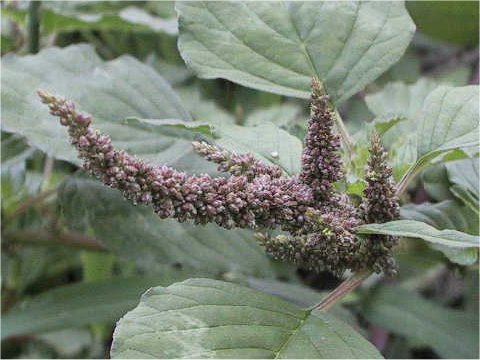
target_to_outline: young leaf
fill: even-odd
[[[323,312],[303,310],[280,299],[248,288],[230,283],[206,279],[190,279],[164,288],[160,287],[152,288],[143,295],[137,308],[128,313],[119,321],[115,330],[111,351],[112,358],[200,358],[204,357],[237,358],[375,358],[382,357],[374,347],[351,328]]]
[[[316,75],[336,102],[342,102],[377,78],[401,57],[413,35],[415,27],[402,2],[239,2],[179,2],[176,6],[179,16],[179,50],[186,63],[202,78],[224,78],[248,87],[289,96],[307,98],[310,93],[310,80]]]
[[[365,299],[362,314],[368,320],[396,334],[402,335],[421,344],[430,346],[443,358],[478,358],[479,351],[478,334],[478,318],[462,311],[445,308],[432,301],[424,299],[415,293],[398,287],[390,287],[382,286]]]
[[[459,231],[447,229],[448,230],[439,230],[423,222],[412,220],[396,220],[380,224],[368,224],[360,226],[359,233],[362,234],[379,234],[417,238],[420,238],[436,244],[440,244],[456,248],[465,248],[480,247],[480,237],[464,233]]]
[[[246,230],[227,230],[214,225],[196,226],[187,223],[181,224],[173,220],[162,220],[147,206],[136,206],[124,200],[120,192],[108,188],[93,180],[72,177],[66,181],[59,191],[58,200],[68,225],[76,231],[92,231],[96,238],[120,258],[136,261],[138,265],[147,271],[153,271],[161,264],[179,264],[216,274],[231,271],[238,271],[246,274],[268,277],[274,274],[270,261],[254,238],[253,232]]]

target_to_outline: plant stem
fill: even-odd
[[[43,179],[41,184],[40,189],[42,192],[47,190],[52,174],[55,160],[52,156],[47,156],[45,160],[43,172]]]
[[[9,219],[13,218],[23,213],[32,207],[46,199],[57,192],[57,189],[52,189],[47,191],[46,191],[35,196],[29,198],[24,202],[18,206],[14,212],[9,216]]]
[[[106,249],[103,244],[99,243],[96,239],[85,235],[61,231],[62,232],[54,232],[41,229],[37,229],[33,230],[8,231],[3,234],[4,238],[8,241],[35,245],[62,245],[95,251],[105,251]]]
[[[28,13],[28,49],[29,53],[35,54],[39,51],[40,29],[40,9],[41,1],[32,0],[30,3]]]
[[[341,117],[341,116],[335,108],[335,112],[334,114],[335,120],[338,130],[340,133],[342,139],[347,149],[350,156],[354,153],[354,148],[353,141]]]
[[[410,182],[418,173],[419,169],[415,167],[412,167],[403,175],[397,186],[396,193],[397,196],[401,196],[407,188],[407,186]]]
[[[352,291],[371,275],[371,270],[363,270],[354,274],[343,282],[325,297],[319,304],[314,307],[314,309],[323,310],[327,310]]]

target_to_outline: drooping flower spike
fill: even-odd
[[[71,143],[76,147],[84,168],[92,175],[108,186],[121,190],[124,196],[135,203],[150,204],[155,212],[162,218],[174,218],[181,222],[191,220],[197,224],[215,223],[226,228],[276,228],[289,232],[279,237],[259,236],[260,241],[273,256],[316,271],[328,270],[340,275],[345,269],[358,270],[368,266],[377,271],[390,268],[391,261],[390,253],[380,252],[376,245],[356,236],[354,232],[362,220],[356,208],[351,205],[348,197],[334,190],[334,182],[342,178],[343,172],[339,151],[340,139],[333,129],[333,111],[326,95],[322,94],[318,80],[314,80],[312,84],[311,113],[302,160],[302,170],[299,176],[282,177],[281,169],[277,166],[266,164],[249,154],[236,154],[206,143],[193,142],[194,149],[206,159],[219,165],[219,170],[231,174],[229,178],[219,177],[214,178],[207,174],[190,175],[167,166],[152,166],[122,150],[115,149],[109,137],[91,128],[93,116],[78,111],[72,102],[42,90],[38,91],[41,100],[49,106],[51,114],[60,118],[60,123],[68,128]],[[363,220],[371,221],[371,217],[376,218],[373,199],[362,204]],[[365,244],[370,244],[373,250],[365,250]],[[370,165],[378,168],[376,159]]]

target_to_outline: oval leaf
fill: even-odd
[[[332,97],[339,102],[345,100],[374,80],[396,62],[402,56],[414,33],[415,27],[402,2],[328,2],[208,2],[179,2],[176,6],[179,16],[179,50],[186,63],[200,76],[206,78],[224,78],[248,87],[289,96],[308,98],[310,94],[310,81],[313,76],[319,77]]]
[[[325,313],[317,311],[305,311],[278,298],[235,284],[207,279],[191,279],[165,288],[161,287],[152,288],[143,295],[137,308],[128,313],[119,321],[115,330],[111,353],[112,358],[203,358],[207,357],[230,358],[375,358],[382,357],[374,347],[351,328]]]

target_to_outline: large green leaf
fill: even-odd
[[[115,331],[111,352],[112,358],[200,358],[204,357],[239,358],[379,358],[380,354],[372,345],[349,327],[323,312],[302,310],[278,298],[235,284],[205,279],[191,279],[180,283],[174,284],[166,288],[158,287],[149,290],[142,297],[139,305],[120,320]]]
[[[397,287],[381,287],[370,296],[365,299],[364,306],[362,313],[370,322],[377,324],[394,333],[402,335],[421,344],[430,346],[443,358],[478,358],[479,354],[478,331],[478,317],[456,310],[445,308],[431,301],[425,299],[413,292]]]
[[[401,57],[413,35],[415,27],[402,2],[209,2],[179,2],[176,6],[179,16],[179,49],[186,63],[200,76],[206,78],[225,78],[245,86],[289,96],[308,98],[311,78],[316,75],[322,80],[328,92],[338,103],[345,100],[374,80]]]
[[[82,110],[92,113],[96,118],[95,126],[111,136],[115,145],[154,163],[165,163],[174,165],[179,168],[195,171],[205,170],[205,161],[198,161],[198,156],[192,156],[193,150],[188,140],[179,137],[177,132],[171,130],[163,134],[129,124],[122,120],[129,117],[167,119],[191,120],[191,117],[166,81],[151,68],[128,56],[124,56],[109,62],[103,62],[89,45],[77,45],[64,48],[48,48],[35,55],[22,57],[16,56],[4,57],[1,64],[2,76],[2,129],[9,132],[16,132],[26,137],[30,144],[57,158],[79,164],[73,147],[69,143],[66,130],[48,113],[48,109],[40,101],[35,92],[37,88],[44,88],[53,93],[67,96],[76,102]]]
[[[403,218],[420,221],[424,222],[438,229],[453,229],[474,235],[479,235],[479,226],[478,215],[467,207],[459,204],[458,202],[450,200],[446,200],[436,204],[427,203],[418,205],[412,204],[405,205],[401,209],[401,215]],[[434,248],[443,252],[450,260],[463,265],[470,265],[476,262],[478,255],[478,250],[475,248],[467,248],[459,249],[437,244],[431,244]]]
[[[2,315],[1,328],[1,335],[2,339],[14,336],[38,333],[74,327],[78,327],[93,323],[114,322],[138,303],[138,297],[147,289],[154,285],[162,284],[167,285],[176,281],[180,281],[188,277],[188,272],[163,267],[161,275],[139,276],[128,278],[111,279],[87,283],[78,283],[53,289],[21,302],[7,313]]]
[[[448,229],[444,230],[439,230],[421,221],[409,220],[396,220],[380,224],[368,224],[360,226],[359,231],[358,232],[362,234],[379,234],[417,238],[420,238],[433,243],[458,248],[467,248],[480,247],[480,239],[479,237],[462,232]]]
[[[139,266],[149,271],[155,270],[159,264],[179,264],[217,274],[229,271],[236,271],[251,275],[264,276],[272,276],[274,272],[269,259],[254,239],[253,232],[239,229],[227,230],[212,224],[204,226],[196,226],[186,223],[182,224],[170,219],[162,220],[147,206],[135,206],[124,199],[119,191],[110,189],[93,180],[73,177],[67,180],[59,191],[59,202],[63,213],[69,226],[75,230],[91,232],[114,253],[122,258],[136,261]]]

